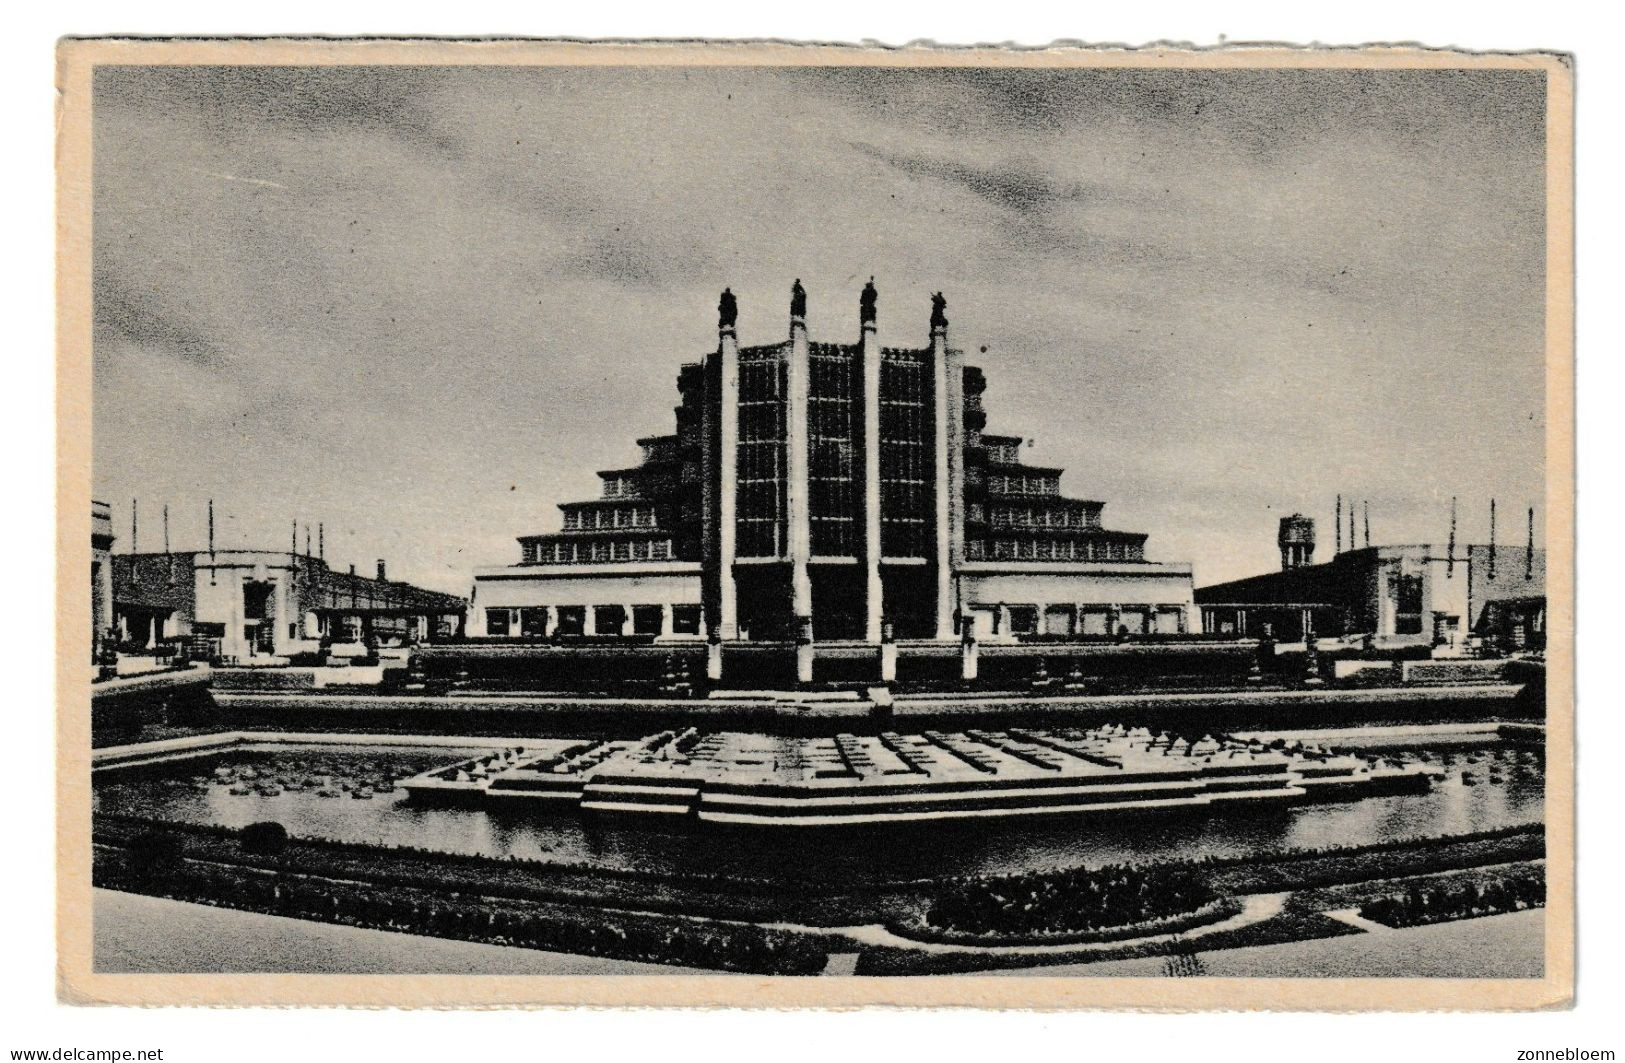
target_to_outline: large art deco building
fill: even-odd
[[[497,637],[603,635],[770,640],[951,639],[972,630],[979,638],[1190,631],[1195,622],[1190,566],[1145,561],[1145,535],[1105,529],[1101,502],[1068,498],[1059,490],[1062,470],[1023,464],[1020,437],[985,433],[984,375],[949,344],[944,299],[933,297],[928,345],[918,348],[881,347],[876,332],[878,296],[872,282],[861,292],[856,343],[813,342],[806,327],[806,295],[798,281],[792,289],[787,339],[758,347],[738,344],[734,295],[721,295],[717,349],[679,371],[675,434],[641,438],[642,460],[636,467],[602,471],[601,498],[562,504],[562,530],[522,537],[520,564],[476,571],[469,633]]]

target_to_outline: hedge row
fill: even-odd
[[[1458,886],[1412,883],[1407,889],[1374,899],[1361,906],[1360,913],[1364,918],[1392,927],[1409,927],[1506,913],[1544,907],[1546,902],[1544,866],[1536,865],[1509,872],[1486,881],[1464,883]]]
[[[127,852],[97,852],[93,881],[100,887],[335,924],[634,961],[763,974],[808,975],[821,973],[828,955],[809,942],[794,935],[745,924],[710,923],[561,906],[548,907],[505,898],[450,894],[283,874],[238,866],[203,863],[183,858],[166,844],[150,838]]]
[[[1113,865],[1099,868],[1023,874],[970,883],[943,890],[924,914],[929,927],[961,934],[1024,939],[1043,938],[1137,926],[1197,912],[1219,899],[1205,877],[1188,868],[1160,865],[1147,868]]]

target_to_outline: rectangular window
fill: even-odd
[[[606,636],[618,636],[623,635],[627,619],[627,610],[621,605],[601,605],[593,607],[594,621],[594,634]]]
[[[1078,624],[1078,633],[1086,635],[1102,635],[1111,634],[1109,622],[1109,610],[1106,606],[1096,605],[1087,605],[1080,608]]]
[[[557,621],[556,634],[566,636],[582,636],[585,630],[586,608],[582,606],[560,606],[557,611]]]
[[[510,632],[510,611],[505,608],[489,608],[485,610],[486,618],[486,632],[489,637],[507,637]]]
[[[671,542],[668,540],[657,540],[650,543],[650,553],[651,559],[658,560],[668,560],[671,556]]]
[[[658,636],[662,633],[663,613],[662,607],[658,605],[640,605],[632,607],[632,629],[634,635],[649,636]]]
[[[631,560],[631,545],[629,541],[622,540],[616,541],[613,545],[613,560],[618,561],[624,561]]]
[[[520,634],[527,637],[541,637],[546,635],[547,615],[547,607],[528,607],[520,609]]]
[[[852,351],[834,345],[814,344],[809,361],[810,377],[808,417],[809,445],[809,517],[812,553],[819,556],[856,557],[860,548],[861,500],[858,488],[857,397],[861,390],[860,366]]]
[[[934,396],[927,352],[886,351],[882,359],[879,419],[880,439],[881,553],[889,557],[926,558],[930,554],[934,513]]]
[[[631,544],[631,556],[633,560],[647,560],[649,556],[649,542],[641,540]]]
[[[1420,575],[1400,574],[1397,578],[1391,577],[1395,590],[1396,607],[1395,614],[1395,635],[1417,635],[1423,631],[1422,607],[1423,601],[1423,580]]]
[[[782,350],[741,353],[739,377],[737,470],[736,551],[740,557],[782,557],[785,548],[786,464],[786,367]]]
[[[693,635],[698,635],[701,629],[702,615],[702,608],[698,605],[677,605],[672,607],[672,629],[674,634]]]
[[[1009,613],[1012,634],[1020,635],[1030,635],[1036,633],[1038,625],[1038,612],[1035,606],[1010,606]]]

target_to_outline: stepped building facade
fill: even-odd
[[[861,293],[856,343],[815,343],[806,328],[806,295],[798,281],[792,289],[787,339],[763,346],[740,346],[733,293],[721,295],[717,349],[679,372],[675,434],[641,438],[642,460],[636,467],[603,471],[600,498],[563,504],[561,530],[520,537],[520,563],[476,571],[469,616],[469,634],[519,638],[603,636],[769,641],[998,638],[1038,635],[1177,633],[1196,629],[1190,565],[1147,562],[1144,534],[1109,530],[1102,523],[1103,504],[1061,494],[1061,469],[1023,464],[1020,437],[985,433],[984,375],[949,344],[945,299],[933,297],[926,347],[881,347],[876,332],[878,296],[872,281]]]

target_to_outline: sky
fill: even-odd
[[[1523,509],[1544,496],[1544,74],[1515,71],[1237,71],[339,67],[100,67],[94,104],[94,486],[113,507],[119,551],[131,548],[131,500],[140,500],[139,548],[162,549],[164,505],[175,550],[205,546],[207,500],[215,499],[219,546],[282,549],[294,523],[324,526],[328,562],[369,572],[384,557],[392,577],[466,595],[474,567],[517,563],[517,536],[558,529],[557,503],[598,495],[596,470],[636,464],[636,437],[673,432],[677,369],[715,348],[717,293],[736,292],[742,344],[784,339],[791,281],[803,281],[814,340],[855,342],[861,284],[875,276],[882,343],[924,346],[933,291],[945,293],[952,342],[988,374],[988,432],[1031,437],[1024,461],[1064,467],[1063,492],[1104,502],[1107,527],[1149,533],[1148,559],[1193,563],[1198,586],[1278,568],[1277,520],[1295,511],[1318,519],[1321,559],[1332,553],[1334,496],[1369,500],[1373,543],[1444,542],[1457,495],[1462,541],[1485,541],[1490,497],[1500,501],[1500,541],[1523,543]]]

